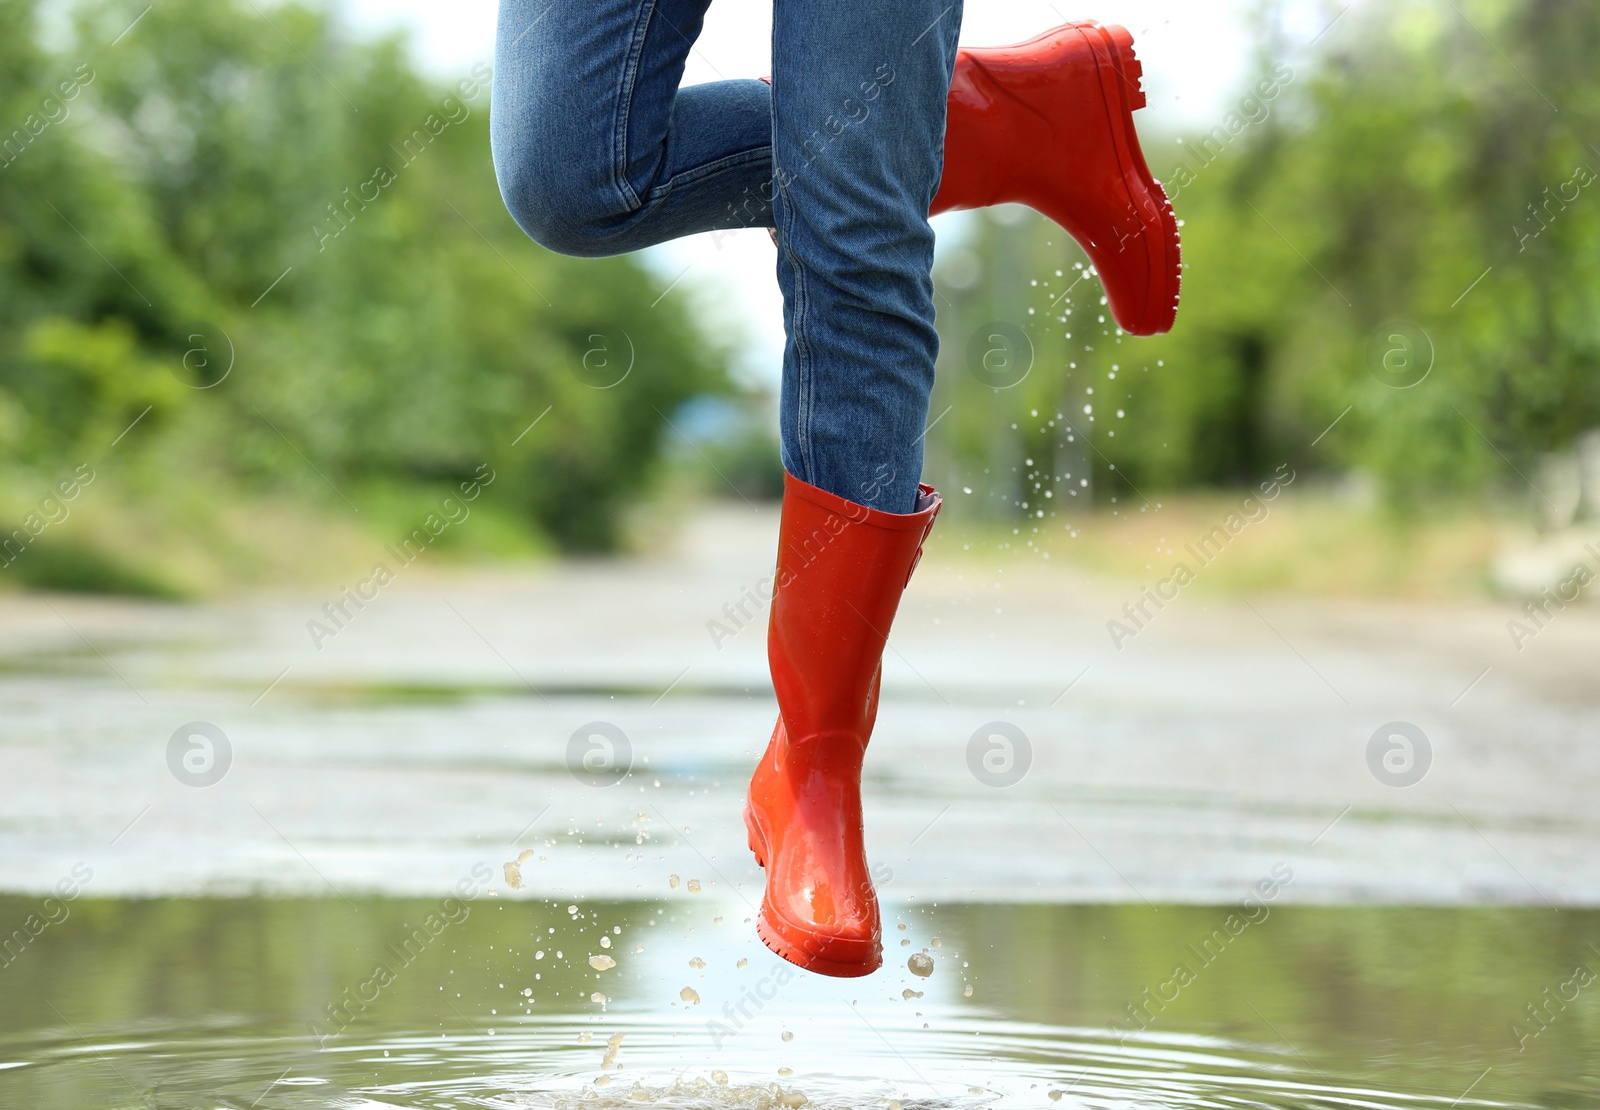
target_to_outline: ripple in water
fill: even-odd
[[[62,1030],[0,1044],[0,1074],[17,1105],[56,1105],[69,1090],[76,1105],[158,1107],[162,1110],[215,1110],[219,1105],[272,1110],[312,1106],[376,1110],[436,1110],[465,1107],[619,1110],[659,1106],[677,1110],[856,1110],[973,1110],[993,1106],[1053,1106],[1065,1110],[1243,1108],[1357,1107],[1374,1110],[1517,1105],[1478,1099],[1389,1092],[1306,1072],[1291,1052],[1197,1036],[1144,1037],[1121,1045],[1094,1031],[987,1021],[931,1031],[861,1026],[849,1033],[850,1050],[828,1045],[829,1070],[781,1069],[777,1046],[732,1043],[703,1063],[688,1058],[674,1026],[644,1014],[615,1019],[603,1045],[572,1019],[530,1019],[467,1035],[395,1035],[319,1050],[312,1038],[271,1033],[241,1021],[198,1029],[140,1027],[87,1039]]]

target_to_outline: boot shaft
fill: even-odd
[[[1071,190],[1074,175],[1095,164],[1094,152],[1083,148],[1104,130],[1105,107],[1100,72],[1104,59],[1081,29],[1098,27],[1093,24],[1068,23],[1026,42],[1005,47],[961,49],[957,55],[947,107],[944,172],[930,213],[1012,202],[1063,210],[1062,189]],[[1088,126],[1074,126],[1086,114],[1091,118]]]
[[[923,487],[916,513],[894,514],[863,507],[786,474],[774,597],[769,624],[768,653],[776,693],[791,741],[822,733],[858,735],[863,746],[874,715],[878,671],[885,642],[903,591],[921,551],[922,543],[942,502],[930,487]]]

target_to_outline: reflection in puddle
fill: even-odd
[[[834,981],[795,973],[749,938],[742,905],[712,902],[565,903],[480,901],[356,1005],[376,966],[437,901],[317,899],[77,901],[73,915],[0,969],[0,1106],[268,1110],[312,1106],[358,1108],[535,1107],[580,1110],[649,1106],[727,1110],[1061,1107],[1065,1110],[1195,1108],[1579,1106],[1599,1088],[1596,998],[1579,996],[1519,1052],[1507,1025],[1600,942],[1600,913],[1543,910],[1279,909],[1138,1030],[1116,1022],[1218,909],[1211,907],[988,905],[892,908],[914,946],[868,980]],[[29,901],[0,897],[0,922],[21,918]],[[931,975],[913,974],[911,951],[933,963]],[[615,966],[597,970],[591,955],[615,952]]]

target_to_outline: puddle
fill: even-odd
[[[1563,910],[1280,907],[1228,940],[1212,940],[1229,909],[1203,906],[891,905],[884,970],[864,980],[833,981],[800,974],[758,946],[738,902],[568,902],[425,899],[78,899],[46,921],[42,899],[0,896],[0,927],[44,926],[5,947],[0,968],[0,1106],[271,1110],[289,1107],[771,1108],[982,1108],[1590,1107],[1600,1105],[1600,985],[1575,970],[1600,970],[1600,912]]]
[[[26,1068],[0,1073],[0,1091],[15,1090],[18,1106],[287,1107],[524,1107],[548,1110],[672,1107],[688,1110],[827,1110],[862,1107],[945,1110],[994,1106],[1127,1107],[1467,1107],[1533,1104],[1388,1091],[1357,1082],[1334,1082],[1281,1055],[1214,1039],[1172,1038],[1119,1048],[1066,1030],[1015,1026],[951,1027],[930,1038],[905,1060],[874,1060],[867,1051],[850,1068],[792,1074],[685,1063],[671,1033],[638,1019],[629,1022],[639,1071],[598,1072],[599,1054],[579,1051],[558,1023],[496,1030],[496,1034],[399,1035],[370,1039],[322,1054],[246,1025],[226,1032],[145,1029],[98,1041],[70,1037],[34,1040]],[[977,1050],[967,1043],[981,1034],[984,1044]]]

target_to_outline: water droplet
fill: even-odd
[[[784,1030],[781,1035],[781,1039],[785,1042],[791,1042],[794,1038],[794,1034],[790,1031]]]
[[[701,884],[699,879],[690,879],[687,884],[687,888],[690,893],[697,894],[701,892]]]
[[[934,962],[931,956],[924,952],[912,954],[908,961],[908,969],[915,975],[926,978],[934,972]]]
[[[616,966],[616,962],[611,956],[603,955],[593,955],[589,957],[588,961],[591,967],[598,971],[604,971],[612,969]]]
[[[696,1004],[700,1004],[700,997],[694,989],[686,986],[680,992],[680,999],[685,1002]]]
[[[680,877],[676,874],[670,874],[668,880],[670,889],[677,889],[680,884]]]
[[[703,969],[706,965],[705,961],[699,957],[694,957],[689,960],[689,967],[697,969]]]

